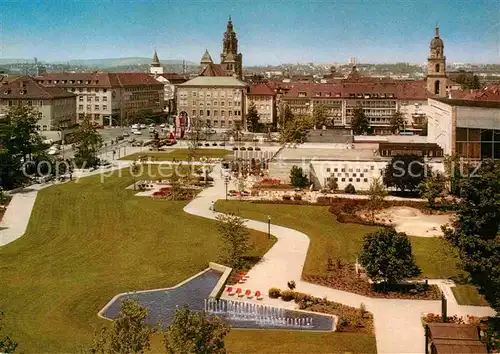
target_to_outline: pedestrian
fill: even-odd
[[[215,211],[215,205],[214,201],[211,201],[210,203],[209,210],[216,212]]]

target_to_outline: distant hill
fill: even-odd
[[[115,58],[93,59],[78,59],[66,61],[48,62],[44,62],[42,63],[63,64],[68,64],[74,66],[80,66],[96,68],[105,68],[136,65],[146,64],[150,64],[153,58],[139,57],[127,57],[125,58]],[[0,59],[0,65],[5,64],[34,63],[34,59],[19,59]],[[162,65],[182,65],[182,60],[161,60]],[[189,65],[199,65],[192,62],[187,61],[186,64]]]

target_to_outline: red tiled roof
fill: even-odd
[[[325,97],[348,98],[362,98],[358,96],[368,94],[373,98],[389,98],[404,99],[425,100],[432,95],[427,91],[425,81],[375,81],[370,83],[366,82],[351,82],[345,81],[342,83],[337,83],[333,84],[329,83],[320,84],[314,83],[308,83],[292,84],[291,89],[283,96],[286,98],[298,98],[300,93],[305,94],[305,98]]]
[[[217,64],[209,63],[202,71],[199,76],[232,76],[227,72],[225,71],[221,64]]]
[[[108,88],[120,86],[115,74],[94,72],[92,73],[50,73],[34,78],[40,83],[45,86],[50,85],[55,85],[63,87],[79,87],[83,85],[90,87],[103,87]],[[77,82],[81,81],[81,83]]]
[[[38,83],[32,78],[28,76],[22,76],[10,79],[8,77],[3,80],[0,86],[0,99],[46,99],[69,98],[74,98],[76,95],[62,88],[56,87],[46,87]]]
[[[180,74],[176,73],[165,73],[157,75],[162,77],[168,80],[178,81],[182,81],[183,79],[183,82],[188,80],[189,78],[185,75]]]
[[[466,100],[491,101],[500,102],[500,85],[491,85],[484,88],[485,89],[476,90],[464,91],[467,92],[462,98]]]
[[[115,75],[118,82],[120,86],[127,86],[146,85],[150,85],[163,86],[163,84],[154,79],[152,76],[146,73],[111,73],[108,75]]]
[[[260,84],[255,84],[250,86],[249,93],[247,94],[252,95],[263,95],[274,96],[275,94],[274,90],[270,88],[267,84],[268,83],[258,83]]]

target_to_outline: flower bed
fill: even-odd
[[[465,318],[455,315],[453,316],[448,316],[446,319],[446,323],[461,324],[478,324],[482,321],[480,317],[472,316],[467,315]],[[428,313],[422,317],[422,324],[425,325],[431,323],[442,323],[442,314]]]

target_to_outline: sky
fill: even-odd
[[[354,56],[358,63],[391,63],[398,62],[425,63],[435,26],[439,23],[441,37],[444,42],[447,62],[500,63],[500,1],[496,0],[388,0],[384,1],[352,0],[288,0],[216,1],[138,0],[0,0],[0,58],[37,58],[43,61],[64,61],[72,59],[95,59],[125,57],[151,57],[156,47],[160,59],[184,59],[198,63],[206,48],[214,59],[218,63],[227,19],[231,15],[245,66],[287,63],[346,63]]]

